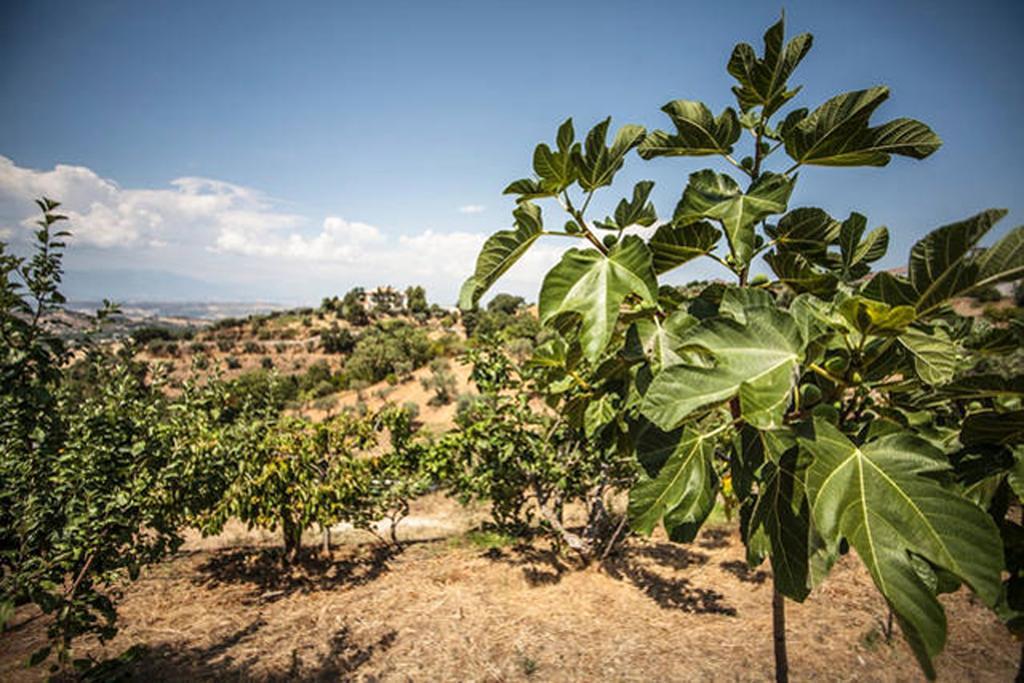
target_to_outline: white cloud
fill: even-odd
[[[487,235],[464,231],[446,232],[427,230],[414,234],[390,235],[373,225],[332,215],[317,219],[282,209],[260,191],[220,180],[184,176],[158,188],[126,188],[84,166],[59,165],[43,171],[20,167],[0,155],[0,236],[24,240],[37,211],[32,199],[44,195],[60,200],[73,234],[72,253],[89,254],[90,267],[109,267],[157,269],[216,282],[252,285],[281,298],[317,296],[357,284],[365,286],[423,284],[441,300],[453,300],[462,281],[473,271],[478,253]],[[502,280],[498,288],[534,298],[543,275],[568,244],[557,242],[536,245]],[[479,213],[485,207],[473,204],[459,208],[462,213]]]
[[[380,230],[374,226],[359,222],[350,222],[340,217],[330,216],[324,219],[321,233],[309,238],[299,233],[280,234],[276,231],[267,230],[265,226],[256,221],[249,225],[237,224],[222,227],[217,237],[213,251],[231,252],[246,255],[316,261],[355,262],[365,257],[367,248],[383,243],[385,239]]]
[[[33,199],[45,195],[62,201],[62,212],[68,216],[73,226],[73,241],[100,248],[155,246],[201,242],[214,234],[239,230],[265,232],[298,227],[303,221],[303,217],[277,211],[263,195],[252,189],[217,180],[189,177],[173,180],[169,189],[125,189],[85,167],[57,164],[52,171],[40,171],[19,167],[6,157],[0,156],[0,226],[10,229],[16,222],[30,227],[35,219]]]
[[[486,208],[484,205],[476,204],[469,204],[458,207],[458,211],[463,214],[478,214],[484,212]]]

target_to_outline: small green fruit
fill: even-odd
[[[830,374],[837,375],[845,373],[849,366],[849,359],[843,356],[834,356],[825,361],[825,368]]]
[[[819,404],[812,409],[812,416],[824,419],[834,424],[838,424],[839,415],[838,410],[831,405],[825,404]]]
[[[822,397],[822,392],[815,384],[806,384],[800,387],[801,404],[808,406],[811,406],[819,402]]]

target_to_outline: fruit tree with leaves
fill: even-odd
[[[784,599],[803,601],[840,555],[853,549],[864,564],[927,675],[934,676],[932,659],[944,646],[947,622],[936,593],[964,583],[987,605],[1008,609],[1001,581],[1005,555],[998,527],[952,468],[972,438],[963,414],[945,415],[924,396],[958,397],[972,388],[958,385],[973,321],[955,314],[951,301],[1024,274],[1024,228],[1016,228],[986,249],[979,244],[1005,211],[989,210],[932,231],[913,246],[905,276],[870,269],[887,252],[889,232],[856,212],[842,218],[792,202],[799,172],[835,172],[824,167],[884,167],[895,156],[923,160],[940,148],[940,139],[928,126],[914,119],[876,120],[876,111],[890,95],[885,86],[840,93],[812,109],[793,105],[801,87],[790,84],[791,75],[813,45],[809,33],[785,41],[782,19],[765,32],[763,53],[744,43],[735,47],[727,64],[737,104],[715,115],[700,101],[676,99],[661,108],[671,124],[669,132],[625,124],[609,139],[611,121],[601,121],[577,142],[571,118],[559,126],[554,146],[539,144],[533,154],[534,176],[512,182],[505,191],[517,198],[513,228],[490,236],[461,292],[460,305],[467,310],[538,240],[549,235],[578,241],[544,277],[538,298],[541,322],[561,334],[561,350],[538,359],[551,373],[590,378],[571,416],[615,433],[619,450],[636,456],[644,472],[630,492],[629,515],[633,528],[646,534],[662,523],[672,541],[691,541],[711,511],[725,478],[740,502],[742,536],[751,566],[768,559],[774,572],[773,621],[777,680],[787,679]],[[587,215],[593,198],[611,183],[634,151],[644,160],[660,157],[713,157],[729,165],[731,173],[701,168],[689,173],[674,211],[660,219],[650,198],[653,182],[640,181],[603,221]],[[711,284],[689,299],[659,279],[697,258],[713,259],[729,273],[729,281]],[[552,229],[543,220],[541,201],[549,201],[566,216]],[[1019,408],[1020,395],[1008,390],[1001,395]],[[751,277],[763,262],[769,277]],[[987,413],[1007,410],[989,402]]]

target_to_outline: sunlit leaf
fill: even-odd
[[[723,233],[705,220],[681,226],[663,225],[658,228],[648,244],[652,252],[655,271],[659,275],[669,271],[693,259],[707,254],[713,251]]]
[[[714,359],[711,367],[681,364],[666,368],[656,375],[641,403],[641,413],[664,430],[672,430],[697,409],[739,397],[741,413],[744,419],[751,424],[765,429],[780,425],[796,380],[797,364],[802,356],[803,344],[799,328],[789,314],[773,307],[747,309],[745,324],[723,317],[708,318],[683,338],[684,348],[701,348]]]
[[[622,230],[635,225],[647,227],[653,225],[657,219],[656,211],[653,205],[648,199],[654,185],[653,181],[640,181],[634,187],[632,199],[628,200],[624,199],[619,202],[614,213],[614,217],[607,218],[596,223],[597,227],[612,230]]]
[[[793,187],[793,181],[784,176],[768,173],[764,174],[744,193],[736,182],[730,176],[716,173],[710,170],[702,170],[691,175],[687,186],[674,214],[673,225],[682,226],[704,219],[716,220],[722,224],[735,260],[742,265],[748,263],[753,253],[755,242],[755,224],[770,215],[784,212]]]
[[[606,255],[592,249],[583,250],[571,249],[564,254],[560,262],[545,276],[539,299],[539,311],[542,322],[548,322],[564,313],[577,313],[582,321],[580,339],[585,355],[592,360],[601,355],[611,336],[625,298],[631,294],[638,296],[643,303],[654,306],[657,296],[657,284],[653,270],[650,251],[642,239],[635,236],[627,236]]]
[[[726,108],[716,119],[704,103],[684,100],[676,100],[663,106],[662,110],[671,118],[677,130],[676,134],[670,134],[660,130],[650,133],[638,148],[639,155],[646,159],[662,156],[702,156],[716,154],[726,155],[732,152],[732,147],[740,137],[741,129],[736,113],[731,107]]]
[[[528,202],[522,202],[515,211],[516,229],[497,232],[486,241],[478,257],[475,272],[461,287],[459,304],[462,309],[471,309],[494,283],[503,274],[519,259],[540,236],[543,228],[540,208]]]
[[[942,608],[928,584],[921,577],[912,560],[912,554],[966,582],[990,606],[999,599],[1002,547],[996,526],[985,512],[960,496],[955,489],[943,485],[938,477],[950,469],[941,451],[908,432],[891,435],[858,447],[827,421],[815,419],[815,438],[800,438],[801,446],[814,457],[807,474],[807,493],[811,503],[811,513],[816,529],[833,548],[846,538],[867,567],[875,583],[896,614],[907,639],[928,675],[935,675],[930,660],[943,648],[947,623]]]
[[[611,121],[610,116],[595,126],[587,135],[582,152],[577,147],[572,154],[576,168],[578,182],[583,189],[588,192],[610,184],[616,172],[622,167],[626,154],[643,140],[645,129],[641,126],[628,124],[619,129],[611,145],[606,147],[607,132]]]
[[[929,333],[910,327],[899,336],[899,341],[914,356],[914,367],[921,380],[930,385],[942,385],[952,380],[956,372],[957,354],[956,349],[946,332],[939,327]]]
[[[941,146],[941,140],[928,126],[916,120],[901,118],[873,128],[868,125],[873,112],[890,95],[886,87],[876,87],[870,89],[846,93],[833,97],[787,131],[785,142],[786,151],[798,164],[833,166],[885,166],[893,153],[918,159],[927,157]]]
[[[745,111],[759,105],[764,107],[764,116],[768,117],[798,93],[799,88],[788,89],[786,81],[811,47],[814,38],[809,34],[800,34],[784,45],[784,17],[764,33],[764,57],[758,58],[753,47],[745,43],[735,46],[728,64],[728,72],[741,84],[732,88],[741,107]]]

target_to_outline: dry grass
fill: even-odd
[[[109,658],[138,643],[148,649],[128,670],[133,680],[591,681],[712,680],[765,680],[771,678],[770,579],[766,569],[748,570],[734,529],[709,529],[691,547],[635,539],[602,570],[578,570],[543,544],[502,545],[498,537],[457,535],[444,539],[421,523],[410,528],[418,538],[396,555],[352,537],[328,559],[310,557],[302,567],[280,572],[274,547],[237,529],[232,538],[193,540],[180,557],[146,571],[140,581],[128,587],[120,609],[122,630],[111,643],[82,642],[79,651]],[[790,603],[788,632],[794,680],[904,681],[922,679],[916,665],[899,636],[889,645],[880,634],[887,611],[857,559],[847,556],[803,606]],[[950,616],[950,642],[937,663],[941,680],[1001,681],[1013,679],[1019,649],[993,615],[963,592],[942,598]],[[35,620],[5,635],[0,650],[0,678],[13,681],[39,679],[43,673],[17,667],[42,640],[43,620]],[[414,516],[439,520],[438,529],[461,531],[481,517],[478,511],[468,516],[448,500],[435,495],[418,503]]]

